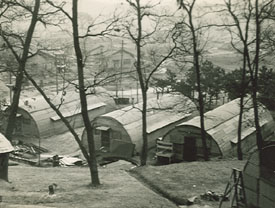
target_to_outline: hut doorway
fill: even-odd
[[[108,151],[110,148],[110,128],[106,127],[102,127],[100,128],[101,132],[101,147],[103,147],[107,149]]]
[[[184,139],[184,144],[183,159],[186,161],[196,161],[197,159],[197,154],[196,139],[195,137],[187,136],[185,136]]]
[[[15,124],[14,133],[18,135],[22,135],[22,115],[21,114],[17,114],[16,116],[16,120]]]

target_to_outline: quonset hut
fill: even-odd
[[[240,104],[240,99],[236,99],[234,100],[206,113],[204,122],[205,126],[207,143],[208,152],[212,157],[219,156],[229,156],[236,155],[237,151],[237,136]],[[198,158],[203,156],[203,151],[202,147],[200,123],[200,117],[198,116],[186,122],[184,122],[178,125],[164,136],[164,141],[173,143],[173,148],[174,156],[176,160],[194,161]],[[256,134],[254,120],[254,112],[252,106],[252,101],[249,99],[245,99],[245,103],[242,126],[241,142],[242,150],[244,153],[250,150],[256,145]],[[274,122],[270,113],[263,105],[259,104],[259,109],[258,107],[260,124],[264,140],[270,140],[274,135]]]
[[[267,208],[274,208],[275,206],[275,159],[275,142],[271,142],[265,145],[260,151],[256,150],[250,157],[244,168],[243,173],[244,187],[244,191],[246,198],[246,200],[248,207]]]
[[[8,160],[7,160],[9,152],[13,151],[14,149],[10,143],[3,134],[0,133],[0,179],[8,180],[7,179],[7,172]]]
[[[44,99],[41,95],[37,97],[21,99],[19,105],[17,113],[16,126],[15,125],[14,135],[21,138],[26,137],[48,137],[68,131],[67,127],[65,125],[60,118]],[[74,91],[70,91],[63,96],[61,92],[57,95],[51,97],[51,100],[66,118],[74,128],[82,127],[84,125],[82,120],[81,111],[81,106],[80,101],[79,94]],[[117,109],[114,100],[110,96],[105,93],[100,93],[96,94],[87,96],[88,112],[91,120],[100,115],[111,111]],[[9,111],[8,107],[5,111]]]
[[[96,150],[104,150],[112,154],[130,158],[135,153],[133,152],[139,153],[143,144],[142,133],[142,115],[141,110],[142,102],[134,106],[130,106],[96,117],[92,123],[94,130],[93,135],[94,133],[95,144]],[[194,103],[188,98],[179,94],[174,94],[164,94],[157,98],[149,99],[147,106],[147,124],[148,146],[149,149],[156,145],[156,140],[161,137],[178,124],[191,118],[198,114]],[[87,134],[85,128],[82,135],[82,142],[87,148]]]

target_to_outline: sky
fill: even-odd
[[[123,5],[127,4],[126,0],[79,0],[79,11],[85,12],[91,15],[92,16],[96,16],[99,14],[108,14],[112,13],[115,9],[116,8],[120,7],[122,3]],[[161,5],[166,6],[168,5],[170,7],[176,9],[176,0],[162,0],[161,3]],[[143,0],[141,2],[157,2],[160,0]]]
[[[79,0],[79,11],[81,11],[89,14],[92,16],[97,16],[100,14],[111,14],[114,10],[115,8],[120,7],[122,3],[123,5],[127,4],[126,0]],[[168,7],[173,10],[175,10],[178,8],[176,2],[176,0],[161,0],[161,4],[164,7],[168,8]],[[199,5],[206,4],[210,5],[211,4],[223,3],[223,0],[197,0],[196,4]],[[159,2],[160,0],[141,0],[141,2]]]

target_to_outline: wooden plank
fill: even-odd
[[[162,157],[171,158],[173,155],[173,153],[157,152],[159,153],[156,153],[157,156]]]
[[[159,141],[157,141],[157,145],[170,146],[174,145],[173,144],[169,142]]]
[[[173,147],[159,146],[157,147],[157,151],[165,150],[169,150],[172,151],[173,149]]]

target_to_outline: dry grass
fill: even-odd
[[[174,164],[162,166],[156,166],[140,167],[132,170],[131,172],[147,184],[166,197],[174,201],[178,204],[186,204],[188,198],[195,196],[199,196],[203,194],[209,190],[213,191],[218,194],[223,194],[227,183],[230,177],[232,168],[242,169],[246,161],[230,160],[228,161],[220,161],[198,162],[190,162]],[[210,205],[214,207],[218,207],[218,202],[209,202],[203,201],[202,204],[206,204]]]
[[[96,207],[100,208],[117,207],[121,208],[128,207],[134,208],[149,207],[176,207],[173,203],[153,192],[127,173],[124,169],[128,169],[133,165],[126,163],[119,164],[115,163],[104,168],[102,167],[99,168],[100,180],[104,184],[96,188],[87,187],[90,180],[89,171],[87,167],[53,168],[45,168],[31,167],[23,165],[11,167],[8,169],[10,174],[9,178],[12,182],[12,184],[5,184],[1,183],[0,195],[3,196],[3,201],[0,205],[1,208],[8,207],[29,207],[40,207],[42,206],[67,208],[70,207],[80,208],[89,207]],[[56,195],[48,196],[48,186],[53,183],[57,183]]]

